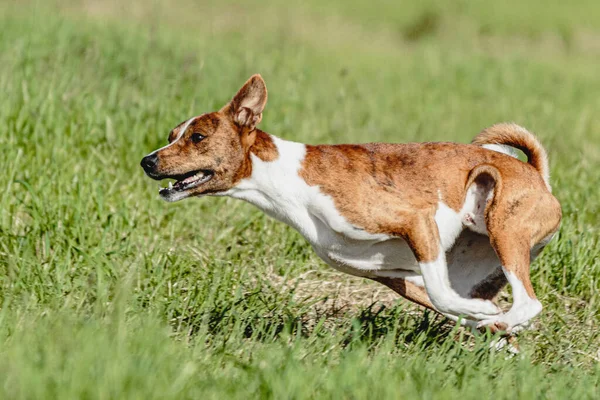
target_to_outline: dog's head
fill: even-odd
[[[249,172],[250,166],[249,150],[254,143],[257,133],[255,128],[262,118],[262,113],[267,100],[267,89],[261,75],[254,75],[244,85],[227,105],[217,112],[208,113],[187,120],[176,127],[170,132],[168,145],[153,152],[142,159],[141,165],[148,176],[156,180],[175,179],[175,183],[160,189],[159,194],[165,201],[176,201],[192,196],[222,193],[232,188]]]

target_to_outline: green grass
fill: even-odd
[[[0,164],[4,185],[0,195],[0,388],[1,398],[458,398],[598,398],[600,382],[600,263],[599,259],[600,161],[600,4],[589,0],[577,4],[539,1],[479,2],[327,2],[192,2],[92,1],[4,2],[0,2]],[[251,73],[261,72],[271,92],[261,127],[272,134],[307,143],[449,140],[467,142],[481,129],[498,121],[515,121],[538,133],[550,154],[554,192],[562,203],[564,216],[561,232],[532,267],[534,286],[545,307],[533,331],[520,335],[521,356],[487,350],[491,337],[473,335],[400,300],[383,287],[338,273],[325,266],[297,233],[241,201],[207,198],[168,205],[158,199],[155,184],[145,177],[138,164],[142,156],[165,143],[168,131],[181,120],[222,106]]]

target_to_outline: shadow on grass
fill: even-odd
[[[401,303],[390,307],[376,302],[366,307],[354,310],[332,307],[319,307],[324,300],[308,302],[298,304],[293,302],[293,293],[281,294],[268,293],[259,288],[236,299],[218,301],[204,306],[202,310],[186,315],[176,315],[171,321],[177,321],[176,331],[192,337],[202,332],[213,338],[226,341],[240,339],[249,339],[262,342],[272,342],[293,337],[306,339],[315,337],[334,336],[341,347],[350,347],[357,345],[375,347],[383,341],[393,340],[396,346],[418,343],[420,347],[439,346],[449,338],[455,326],[444,318],[430,311],[416,311]]]

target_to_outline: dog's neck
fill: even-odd
[[[290,225],[295,226],[293,213],[297,212],[307,200],[303,189],[306,188],[306,184],[299,175],[306,152],[306,148],[304,144],[284,140],[258,130],[255,143],[250,150],[251,175],[240,181],[236,186],[225,193],[231,197],[244,200],[256,206],[268,214]]]

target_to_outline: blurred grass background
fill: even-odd
[[[0,198],[0,394],[5,398],[457,398],[597,398],[600,381],[599,292],[600,120],[600,4],[595,1],[368,1],[180,1],[1,0],[0,5],[0,161],[4,185]],[[142,156],[166,143],[168,131],[183,119],[221,107],[252,73],[262,73],[270,92],[261,129],[284,138],[309,143],[439,141],[468,142],[480,129],[500,121],[516,121],[537,133],[550,153],[554,194],[561,200],[565,218],[559,235],[532,266],[533,283],[545,309],[536,320],[536,330],[521,335],[522,355],[512,358],[487,350],[490,338],[474,336],[402,301],[383,287],[335,272],[321,263],[300,235],[240,201],[207,198],[166,205],[157,198],[155,183],[146,178],[138,164]]]

